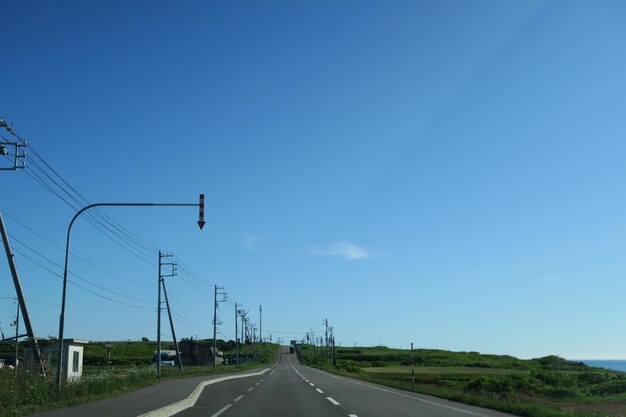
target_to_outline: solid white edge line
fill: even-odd
[[[333,404],[337,406],[341,404],[340,403],[336,401],[336,400],[331,397],[327,397],[325,398]]]
[[[188,397],[184,399],[165,406],[158,409],[147,412],[136,417],[169,417],[186,409],[194,406],[204,388],[209,385],[229,380],[262,375],[271,369],[270,367],[259,372],[254,373],[226,376],[204,381],[198,384]]]
[[[229,404],[225,406],[217,412],[210,417],[218,417],[233,405]]]

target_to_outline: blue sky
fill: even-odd
[[[72,258],[71,271],[117,294],[83,283],[91,292],[69,286],[66,336],[96,340],[155,339],[157,248],[172,251],[187,268],[186,275],[166,279],[179,337],[211,336],[212,284],[224,286],[231,301],[220,305],[220,337],[233,338],[235,301],[255,311],[263,304],[263,328],[276,337],[301,339],[310,328],[319,332],[327,317],[342,345],[416,346],[532,357],[555,354],[570,358],[626,358],[624,294],[626,290],[624,169],[626,86],[626,4],[620,1],[567,1],[295,2],[49,2],[5,3],[3,7],[0,112],[45,160],[90,201],[195,202],[199,193],[206,194],[206,227],[198,232],[195,208],[109,208],[105,213],[150,244],[138,259],[82,219],[73,232],[72,252],[100,268]],[[61,265],[64,253],[17,222],[61,246],[73,210],[26,174],[37,171],[28,158],[25,171],[0,171],[3,191],[0,206],[17,251],[16,258],[38,336],[57,335],[61,287],[59,279],[23,255],[59,271],[29,248]],[[0,327],[8,334],[15,307],[10,299],[0,299]],[[0,262],[1,295],[14,296],[6,262]],[[93,292],[115,299],[117,303],[97,297]]]

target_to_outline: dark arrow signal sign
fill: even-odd
[[[204,194],[200,194],[199,199],[199,219],[198,224],[201,230],[202,230],[205,224],[204,215]]]

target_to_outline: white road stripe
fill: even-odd
[[[327,397],[327,400],[331,402],[332,404],[336,405],[340,405],[340,403],[336,401],[336,400],[331,397]]]
[[[321,390],[322,389],[317,388],[316,387],[317,392],[321,394],[325,393]]]
[[[310,386],[314,387],[315,385],[313,383],[309,383]]]
[[[403,397],[436,406],[472,415],[483,417],[487,417],[486,415],[459,408],[446,405],[413,396],[400,393],[392,391],[388,389],[381,388],[371,385],[365,383],[359,382],[346,378],[334,375],[330,373],[311,368],[316,371],[331,377],[362,386],[375,390]]]
[[[355,414],[349,414],[348,417],[359,417]]]
[[[238,402],[240,400],[245,396],[243,394],[241,395],[235,399],[234,398],[234,402]]]
[[[255,386],[256,386],[260,385],[260,381],[259,383],[256,383]]]
[[[253,387],[252,387],[248,389],[248,392],[250,392],[255,388]]]
[[[218,417],[233,405],[229,404],[227,405],[211,416],[212,417]]]

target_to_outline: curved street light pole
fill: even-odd
[[[84,212],[89,209],[100,206],[133,207],[172,206],[201,206],[201,219],[204,224],[203,213],[204,194],[200,196],[200,204],[190,203],[96,203],[84,207],[76,213],[69,224],[67,234],[63,280],[63,285],[58,339],[59,347],[59,354],[57,362],[57,368],[56,381],[57,389],[60,390],[62,379],[62,374],[64,358],[64,317],[66,301],[66,295],[68,268],[69,252],[71,229],[76,219]],[[199,227],[202,229],[203,224]]]

